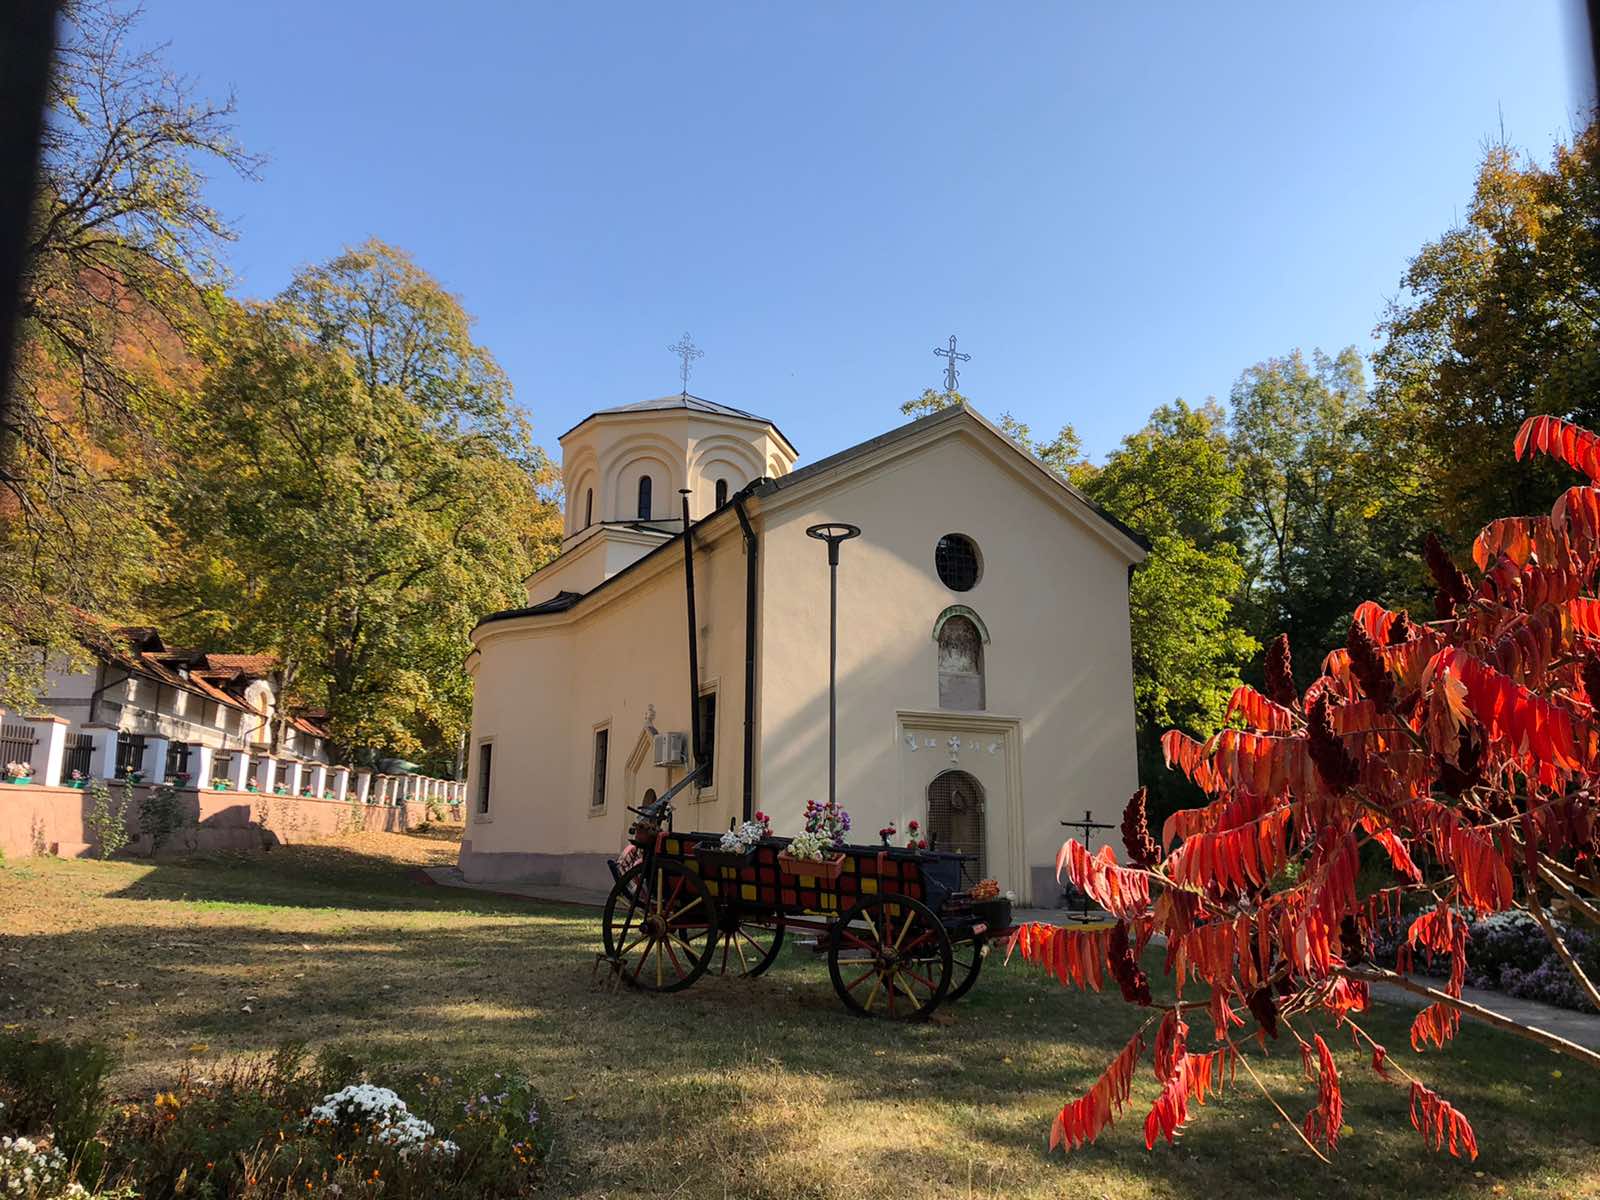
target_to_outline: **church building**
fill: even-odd
[[[824,521],[859,526],[860,536],[841,545],[837,579],[837,789],[857,842],[872,843],[880,826],[918,823],[941,847],[979,855],[975,877],[993,877],[1025,903],[1054,904],[1062,819],[1114,821],[1137,782],[1127,580],[1146,545],[965,404],[943,409],[807,466],[771,420],[687,394],[597,411],[561,437],[566,521],[560,555],[527,579],[527,606],[487,615],[473,632],[474,706],[462,870],[467,879],[605,887],[631,818],[626,807],[656,798],[695,767],[691,702],[697,706],[707,778],[674,798],[676,829],[718,831],[760,809],[781,836],[799,832],[806,801],[827,799],[829,764],[829,549],[805,530]],[[687,593],[692,582],[695,619],[693,679]],[[686,577],[684,498],[693,571]]]

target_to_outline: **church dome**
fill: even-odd
[[[560,437],[566,494],[565,536],[572,540],[593,527],[622,523],[675,529],[681,522],[680,489],[689,488],[692,519],[703,517],[755,479],[788,474],[797,458],[793,445],[769,418],[686,393],[603,409],[591,414]]]

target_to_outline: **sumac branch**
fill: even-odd
[[[1355,609],[1344,644],[1330,652],[1305,692],[1294,689],[1285,638],[1269,650],[1266,693],[1239,687],[1227,706],[1229,725],[1203,743],[1174,730],[1162,739],[1166,761],[1210,796],[1207,805],[1174,814],[1155,842],[1146,826],[1142,793],[1131,800],[1123,821],[1126,858],[1068,841],[1058,857],[1058,872],[1113,915],[1115,927],[1097,931],[1023,927],[1012,948],[1068,985],[1098,989],[1106,978],[1151,1015],[1085,1095],[1066,1104],[1056,1119],[1050,1143],[1071,1150],[1092,1141],[1129,1106],[1136,1066],[1149,1048],[1159,1093],[1144,1122],[1147,1147],[1172,1136],[1240,1064],[1285,1117],[1234,1041],[1234,1031],[1298,1045],[1315,1095],[1309,1113],[1287,1123],[1319,1158],[1337,1149],[1346,1079],[1356,1070],[1410,1086],[1410,1119],[1428,1148],[1476,1158],[1477,1140],[1466,1117],[1407,1070],[1357,1024],[1373,982],[1397,985],[1434,1001],[1416,1016],[1409,1038],[1415,1050],[1447,1048],[1465,1016],[1510,1030],[1599,1069],[1600,1054],[1462,999],[1471,919],[1506,910],[1526,910],[1545,933],[1582,990],[1600,1007],[1600,991],[1564,946],[1553,915],[1600,924],[1600,487],[1600,438],[1551,416],[1526,423],[1514,452],[1548,454],[1589,477],[1563,495],[1549,515],[1501,519],[1486,527],[1471,548],[1476,577],[1463,571],[1431,534],[1422,553],[1437,588],[1434,619],[1424,622],[1369,601]],[[1164,945],[1171,1000],[1156,999],[1135,955],[1150,944]],[[1395,972],[1367,962],[1380,926],[1403,934]],[[1353,1039],[1355,1053],[1341,1072],[1335,1032],[1298,1028],[1316,1014]],[[1186,1014],[1209,1016],[1216,1049],[1192,1051]],[[1442,990],[1410,979],[1418,960],[1447,972]]]

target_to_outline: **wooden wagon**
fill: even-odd
[[[789,929],[816,933],[815,950],[826,957],[833,987],[848,1009],[859,1015],[921,1020],[942,1002],[963,997],[976,982],[990,941],[1010,931],[1010,903],[1004,899],[977,900],[961,889],[962,865],[973,856],[886,846],[844,845],[833,865],[786,862],[787,838],[767,838],[745,852],[719,850],[720,834],[673,832],[671,805],[665,797],[653,805],[632,810],[639,818],[629,831],[639,859],[626,869],[613,862],[614,883],[603,913],[604,959],[620,980],[649,991],[671,992],[686,988],[710,970],[753,978],[774,963]]]

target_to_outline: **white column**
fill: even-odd
[[[286,764],[285,771],[285,784],[288,794],[297,796],[300,792],[303,769],[302,765],[297,759]]]
[[[312,790],[315,796],[322,798],[327,787],[327,768],[325,764],[317,763],[311,767],[311,776]]]
[[[277,782],[278,760],[269,755],[260,759],[257,773],[258,789],[265,794],[271,794]]]
[[[359,803],[364,804],[373,802],[372,793],[373,775],[372,771],[359,771],[356,776],[356,795]]]
[[[199,791],[212,790],[215,748],[202,743],[190,743],[189,766],[192,785]]]
[[[29,721],[36,739],[35,756],[43,760],[36,764],[36,780],[44,786],[58,786],[63,783],[61,776],[64,768],[67,722],[63,717],[43,716]]]
[[[136,770],[143,768],[144,781],[153,786],[166,782],[166,769],[169,744],[169,738],[153,737],[145,740],[144,760]]]
[[[115,728],[101,728],[93,731],[94,747],[94,762],[90,775],[107,780],[115,778],[118,732]]]
[[[232,771],[230,782],[233,789],[245,793],[252,771],[252,760],[250,755],[244,748],[235,750],[231,763]]]
[[[350,774],[350,768],[346,766],[340,766],[333,769],[333,787],[336,800],[343,802],[347,800],[349,792]]]

